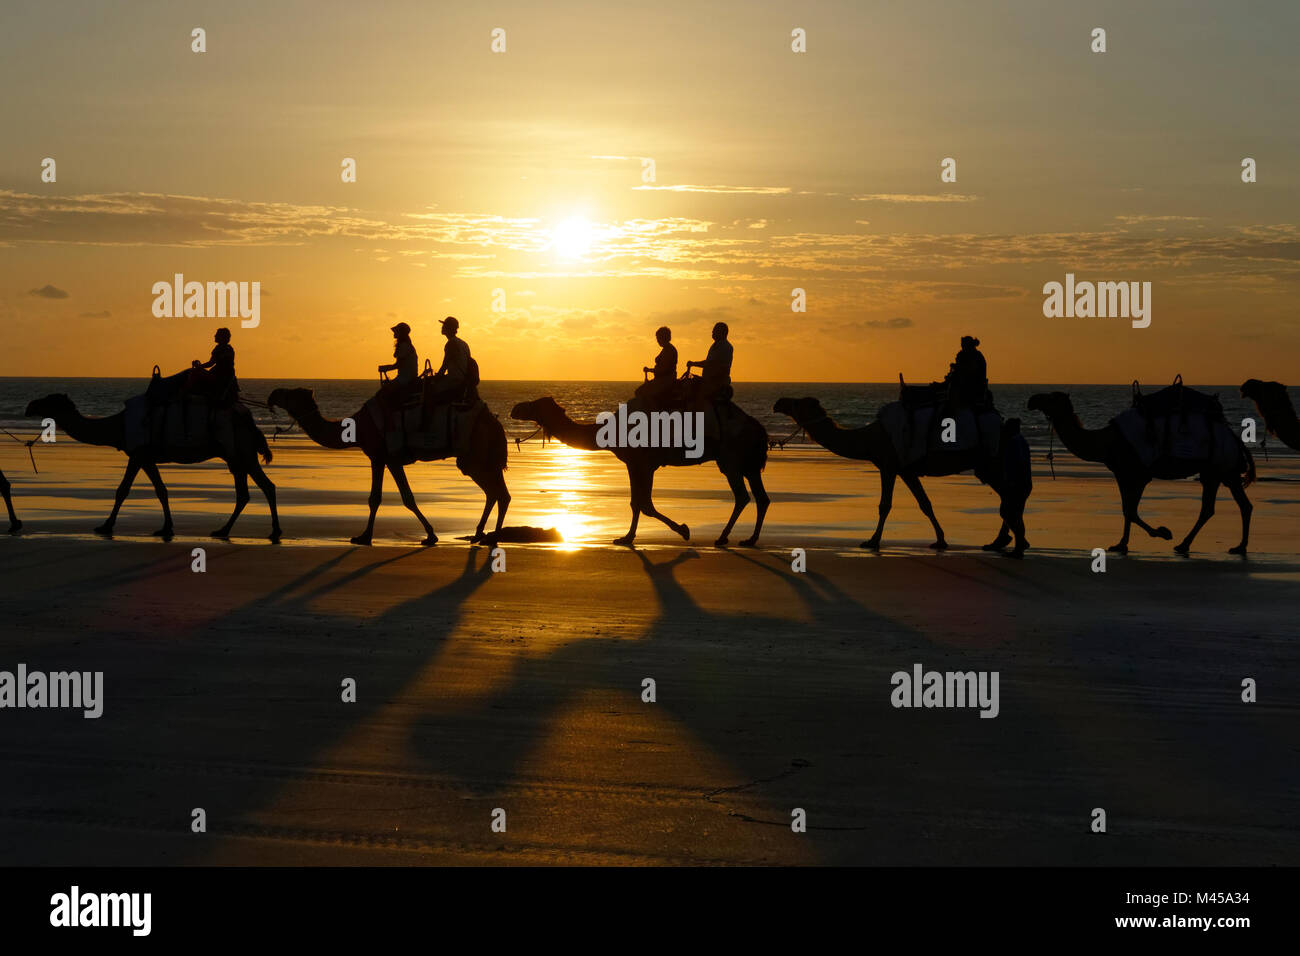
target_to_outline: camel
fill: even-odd
[[[162,507],[164,523],[153,535],[170,541],[174,533],[167,491],[158,469],[160,463],[192,464],[218,458],[226,463],[235,480],[236,500],[233,512],[225,525],[211,532],[213,538],[226,539],[249,499],[247,480],[250,475],[266,497],[272,518],[270,541],[278,542],[282,535],[276,506],[275,487],[258,462],[258,455],[268,465],[273,457],[265,437],[249,416],[235,413],[235,449],[233,453],[213,441],[194,448],[150,447],[130,453],[123,478],[116,492],[114,505],[108,519],[93,531],[98,534],[111,537],[116,519],[138,473],[142,470],[151,481]],[[55,394],[30,402],[25,415],[53,419],[57,426],[78,442],[112,447],[125,451],[126,433],[126,412],[120,412],[107,417],[89,418],[80,414],[72,400],[65,394]]]
[[[437,461],[451,456],[446,451],[417,453],[404,449],[396,454],[389,452],[383,432],[364,408],[350,416],[356,430],[354,442],[343,442],[343,420],[326,419],[320,411],[311,388],[277,388],[268,396],[267,405],[284,409],[318,445],[333,449],[359,448],[369,459],[371,471],[368,524],[362,533],[350,539],[354,545],[371,545],[377,511],[381,501],[385,469],[391,474],[406,507],[418,518],[426,533],[422,546],[435,545],[438,539],[431,524],[419,509],[404,469],[416,461]],[[484,528],[493,507],[497,507],[496,533],[500,532],[511,499],[503,475],[507,465],[506,439],[504,429],[494,415],[486,412],[476,417],[467,454],[456,458],[456,466],[483,490],[487,501],[472,540],[478,542],[485,540]]]
[[[999,495],[1002,526],[995,539],[982,548],[987,551],[1003,551],[1015,535],[1015,545],[1011,556],[1020,557],[1028,547],[1023,520],[1025,497],[1011,492],[1003,478],[1001,467],[978,448],[948,452],[929,451],[920,462],[904,468],[884,426],[878,422],[851,429],[843,428],[833,421],[815,397],[795,398],[783,397],[775,403],[773,410],[791,417],[813,440],[840,457],[872,462],[880,472],[881,480],[878,523],[872,537],[859,546],[865,549],[879,550],[886,519],[890,512],[896,479],[901,478],[932,525],[937,540],[929,546],[935,550],[945,550],[949,545],[919,478],[951,475],[970,470]]]
[[[1242,536],[1240,544],[1230,549],[1229,553],[1243,555],[1247,550],[1252,506],[1244,490],[1255,479],[1255,464],[1249,450],[1236,438],[1241,454],[1236,467],[1226,471],[1217,469],[1211,460],[1159,458],[1150,467],[1146,467],[1113,421],[1101,429],[1086,429],[1075,414],[1069,394],[1058,392],[1033,394],[1026,405],[1029,409],[1043,412],[1068,450],[1082,460],[1103,463],[1114,476],[1120,491],[1124,522],[1122,537],[1109,551],[1126,555],[1132,525],[1136,524],[1152,537],[1171,541],[1173,533],[1166,527],[1153,528],[1139,516],[1138,507],[1145,488],[1154,479],[1182,479],[1198,474],[1203,490],[1201,508],[1197,521],[1182,542],[1173,548],[1178,554],[1187,555],[1198,532],[1214,513],[1217,490],[1221,483],[1228,487],[1241,512]]]
[[[11,497],[11,487],[9,482],[2,472],[0,472],[0,493],[3,497],[10,521],[7,533],[12,534],[16,534],[22,529],[22,523],[16,516]]]
[[[1300,423],[1285,386],[1277,382],[1266,382],[1251,378],[1241,385],[1241,395],[1252,400],[1265,422],[1267,431],[1293,449],[1300,450]]]
[[[654,474],[661,467],[687,466],[713,461],[727,480],[734,496],[734,510],[714,546],[724,547],[739,516],[751,499],[744,486],[747,480],[758,510],[753,535],[739,543],[744,547],[756,546],[770,501],[761,479],[767,456],[767,434],[762,424],[733,405],[731,414],[743,416],[740,436],[725,441],[705,440],[700,458],[686,458],[683,448],[653,448],[603,447],[596,442],[600,426],[594,422],[574,422],[553,398],[545,397],[515,405],[511,413],[512,419],[537,423],[547,436],[553,436],[574,448],[609,451],[624,463],[629,475],[631,522],[628,532],[612,543],[629,546],[634,543],[640,515],[656,518],[689,542],[690,527],[673,521],[655,508],[652,498]]]

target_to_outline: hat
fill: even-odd
[[[391,328],[391,330],[395,335],[404,336],[409,336],[411,330],[408,324],[404,322],[401,322]]]
[[[459,329],[459,323],[457,318],[450,316],[448,316],[440,322],[444,330],[449,326],[453,332]]]

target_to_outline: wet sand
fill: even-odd
[[[103,670],[106,702],[100,720],[56,710],[0,710],[0,857],[10,863],[459,864],[539,863],[1236,864],[1300,862],[1297,629],[1299,485],[1265,481],[1254,487],[1256,551],[1247,561],[1226,556],[1239,525],[1226,497],[1190,560],[1170,556],[1168,542],[1134,537],[1134,553],[1093,575],[1087,551],[1119,536],[1114,484],[1058,462],[1058,482],[1038,477],[1024,562],[976,551],[997,526],[993,495],[967,476],[926,483],[955,548],[930,554],[926,521],[901,489],[880,556],[857,550],[875,517],[876,474],[817,452],[775,453],[766,476],[774,501],[762,551],[720,551],[708,546],[730,508],[723,482],[711,465],[668,474],[657,486],[660,507],[695,530],[691,546],[645,522],[640,551],[598,544],[626,530],[625,488],[614,460],[531,446],[511,458],[512,524],[559,525],[566,546],[507,546],[505,573],[492,573],[490,552],[452,539],[472,529],[482,498],[450,465],[424,466],[414,485],[445,542],[430,550],[412,546],[418,527],[390,492],[374,549],[337,543],[360,527],[366,489],[364,461],[281,442],[270,473],[281,489],[285,544],[259,543],[268,519],[257,491],[230,544],[198,537],[229,504],[228,478],[217,469],[167,468],[180,536],[168,544],[146,540],[159,515],[146,482],[128,503],[118,541],[85,534],[105,514],[122,459],[75,445],[39,452],[40,477],[5,463],[31,534],[0,541],[5,614],[0,668]],[[890,674],[919,664],[931,670],[998,670],[1000,716],[982,720],[975,709],[894,709]],[[1196,515],[1196,484],[1156,485],[1145,513],[1180,536]],[[1108,833],[1089,832],[1092,808],[1107,809]],[[207,548],[207,573],[190,572],[192,547]],[[208,833],[190,833],[192,808],[206,809]],[[1242,678],[1258,681],[1259,702],[1241,703]],[[808,833],[790,832],[791,809],[807,810]],[[792,548],[807,548],[808,572],[790,570]],[[356,679],[357,702],[342,703],[340,683]],[[489,829],[494,808],[506,810],[507,832]],[[657,702],[641,701],[643,679],[656,681]]]

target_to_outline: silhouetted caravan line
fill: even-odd
[[[733,404],[729,406],[729,426],[721,429],[725,436],[714,439],[705,436],[701,457],[688,459],[684,448],[662,447],[603,447],[596,441],[601,425],[594,422],[574,422],[552,397],[544,397],[515,405],[511,413],[512,419],[536,423],[546,433],[573,447],[590,450],[608,450],[627,467],[630,487],[631,524],[626,535],[615,540],[615,544],[630,545],[634,542],[640,514],[657,518],[685,540],[690,540],[689,526],[674,522],[655,508],[652,497],[654,475],[658,468],[695,465],[714,460],[729,484],[735,499],[734,510],[714,546],[725,546],[739,516],[751,499],[744,486],[747,480],[756,503],[757,515],[753,534],[739,544],[748,548],[757,544],[770,499],[763,486],[761,475],[766,463],[768,443],[763,425]]]
[[[3,497],[8,514],[10,523],[6,533],[13,534],[18,533],[22,527],[22,523],[17,517],[12,503],[10,483],[1,471],[0,473],[0,493]]]
[[[258,462],[259,454],[268,465],[273,457],[265,437],[248,415],[230,407],[211,407],[199,395],[184,403],[177,401],[159,407],[164,412],[161,419],[133,403],[149,403],[146,397],[131,400],[126,411],[99,418],[84,417],[66,394],[55,394],[30,402],[25,415],[53,419],[57,426],[78,442],[115,448],[127,454],[128,462],[108,519],[94,531],[99,534],[111,536],[117,516],[138,472],[143,470],[153,484],[163,511],[164,523],[153,535],[169,539],[174,533],[166,489],[157,466],[164,463],[194,464],[218,457],[226,463],[235,480],[236,505],[227,523],[211,533],[213,537],[226,538],[249,500],[247,481],[250,474],[266,497],[272,518],[271,541],[278,541],[282,535],[276,506],[275,487]],[[201,429],[193,442],[176,439],[190,426]],[[180,422],[172,411],[179,411]]]
[[[1154,479],[1181,479],[1198,475],[1203,489],[1200,513],[1191,531],[1174,550],[1181,554],[1189,554],[1194,537],[1213,514],[1219,484],[1227,485],[1240,510],[1242,521],[1242,541],[1228,553],[1246,554],[1252,506],[1244,490],[1255,478],[1255,463],[1249,450],[1223,419],[1221,411],[1215,416],[1218,401],[1183,388],[1180,381],[1150,399],[1158,400],[1167,393],[1173,403],[1151,411],[1152,424],[1165,421],[1159,432],[1167,437],[1152,442],[1153,457],[1145,458],[1125,434],[1122,415],[1098,430],[1085,428],[1076,415],[1067,392],[1037,393],[1028,400],[1027,408],[1043,412],[1068,450],[1082,460],[1102,463],[1113,473],[1120,490],[1124,524],[1121,540],[1107,550],[1126,554],[1132,523],[1154,537],[1171,540],[1172,532],[1166,527],[1153,528],[1139,517],[1138,507],[1146,486]],[[1179,452],[1177,429],[1199,418],[1206,422],[1200,451]],[[1189,402],[1207,402],[1206,407],[1188,411],[1181,408],[1184,394]],[[1136,402],[1150,401],[1139,396]]]
[[[1265,422],[1267,432],[1274,435],[1292,449],[1300,450],[1300,424],[1285,385],[1274,381],[1266,382],[1251,378],[1241,385],[1241,396],[1253,401]]]
[[[371,469],[368,522],[364,532],[350,539],[353,544],[369,545],[372,539],[377,510],[382,500],[383,475],[386,468],[391,473],[406,506],[420,521],[427,535],[422,545],[436,544],[438,539],[431,525],[419,509],[405,473],[405,467],[417,461],[436,461],[455,456],[457,467],[483,490],[487,501],[472,540],[483,541],[485,524],[494,505],[497,509],[496,531],[500,531],[511,499],[503,475],[507,465],[506,435],[501,424],[481,401],[472,411],[472,419],[463,449],[459,451],[451,444],[422,448],[406,443],[396,450],[391,450],[385,433],[368,410],[370,404],[350,416],[355,425],[355,442],[344,442],[342,420],[324,418],[310,388],[277,388],[267,398],[268,407],[284,409],[318,445],[333,449],[359,449],[369,458]]]
[[[1001,551],[1010,543],[1013,532],[1015,540],[1014,556],[1021,556],[1028,546],[1023,521],[1024,504],[1029,492],[1028,472],[1009,482],[999,459],[994,459],[979,445],[965,450],[941,451],[928,448],[918,461],[905,467],[884,425],[879,421],[854,429],[841,428],[825,411],[817,398],[797,398],[783,397],[774,404],[774,412],[788,415],[816,442],[840,457],[873,462],[881,474],[881,487],[878,522],[874,535],[860,546],[874,550],[879,549],[886,519],[891,509],[895,480],[901,478],[932,525],[938,539],[929,547],[940,550],[949,546],[930,501],[920,482],[920,476],[945,476],[971,470],[981,482],[989,485],[999,495],[1002,526],[995,540],[984,546],[984,550]]]

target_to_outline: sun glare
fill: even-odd
[[[577,259],[585,257],[590,251],[595,238],[595,229],[592,223],[579,215],[567,219],[557,225],[552,234],[552,247],[558,256],[565,259]]]

